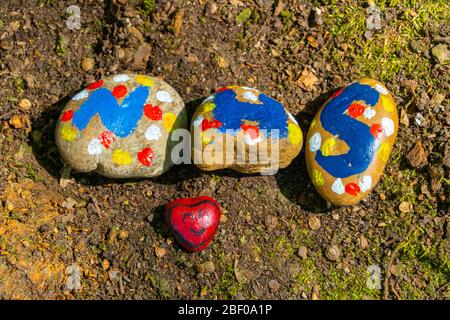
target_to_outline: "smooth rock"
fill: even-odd
[[[185,198],[177,199],[171,202],[166,206],[165,213],[166,221],[178,242],[187,250],[193,252],[199,251],[204,249],[211,243],[217,232],[220,218],[220,207],[215,199],[205,196],[193,198]]]
[[[373,79],[363,79],[347,86],[334,93],[331,97],[317,113],[312,121],[307,138],[305,156],[309,174],[315,187],[324,199],[335,205],[350,205],[356,203],[368,195],[382,175],[395,141],[398,129],[398,114],[394,99],[383,84]]]
[[[108,77],[91,84],[72,98],[64,108],[56,126],[56,142],[62,157],[67,164],[77,171],[82,172],[96,171],[101,175],[112,178],[152,177],[157,176],[167,171],[173,164],[171,157],[171,150],[178,142],[171,142],[170,137],[172,131],[176,128],[185,128],[187,124],[187,117],[184,103],[178,94],[170,85],[159,79],[147,76],[126,73]]]
[[[228,168],[244,173],[275,174],[278,169],[288,166],[301,150],[303,139],[302,132],[296,120],[279,102],[255,89],[246,87],[230,86],[221,89],[203,101],[194,114],[191,126],[191,135],[193,142],[193,150],[192,155],[194,163],[201,169],[207,171]]]
[[[450,57],[450,52],[448,49],[446,44],[439,44],[434,47],[433,47],[431,51],[433,55],[439,63],[445,63]]]

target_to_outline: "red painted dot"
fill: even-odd
[[[342,88],[338,90],[330,97],[333,98],[334,98],[341,94],[343,92],[344,88]]]
[[[249,134],[252,139],[256,139],[259,135],[259,128],[256,126],[243,124],[241,125],[242,131],[243,129],[246,134]]]
[[[152,149],[150,147],[146,147],[148,148],[145,148],[138,153],[138,159],[141,163],[142,164],[147,167],[151,165],[154,157],[154,153]]]
[[[153,106],[150,104],[146,104],[144,107],[144,113],[149,119],[154,120],[161,120],[162,118],[162,110],[157,106]]]
[[[223,125],[222,124],[219,120],[213,119],[212,120],[204,119],[202,122],[202,131],[204,131],[213,128],[219,128]]]
[[[101,143],[105,148],[109,148],[114,140],[114,135],[112,132],[108,131],[103,131],[98,137],[98,138]]]
[[[98,81],[91,84],[87,86],[87,89],[92,90],[100,88],[103,84],[104,83],[103,80],[98,80]]]
[[[62,115],[61,117],[61,121],[68,121],[72,119],[74,114],[74,111],[70,109],[70,110],[65,111]]]
[[[351,104],[348,109],[349,114],[354,118],[356,118],[364,113],[365,109],[366,108],[362,105],[355,103],[356,104]]]
[[[384,131],[382,125],[378,124],[374,124],[370,127],[370,131],[373,136],[378,139],[381,139],[383,135]]]
[[[123,98],[127,93],[127,87],[123,85],[117,85],[113,90],[112,95],[118,99]]]
[[[346,185],[345,188],[346,193],[350,194],[351,195],[356,196],[360,191],[360,187],[355,183],[350,183]]]

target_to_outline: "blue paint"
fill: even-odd
[[[116,135],[122,138],[126,137],[136,129],[138,122],[142,116],[143,112],[143,108],[150,91],[149,87],[145,86],[139,86],[124,99],[120,106],[117,100],[108,89],[101,88],[93,92],[86,102],[74,113],[73,124],[80,130],[84,130],[94,115],[98,114],[104,126]]]
[[[266,129],[269,136],[270,136],[270,130],[276,129],[279,130],[279,137],[284,138],[288,136],[287,124],[288,118],[283,106],[280,103],[264,94],[260,93],[259,96],[259,100],[263,104],[258,104],[242,102],[236,99],[236,91],[229,89],[218,93],[214,97],[214,102],[216,107],[213,111],[214,119],[221,121],[222,125],[218,130],[224,133],[228,129],[239,130],[244,122],[244,120],[257,122],[260,130]]]
[[[336,137],[345,141],[349,148],[348,153],[334,156],[324,156],[320,150],[317,151],[315,158],[318,164],[334,177],[341,178],[345,178],[365,171],[371,163],[379,145],[375,137],[371,134],[369,126],[359,121],[344,113],[354,101],[363,100],[367,106],[375,106],[379,98],[379,93],[369,85],[358,83],[353,83],[345,88],[341,94],[331,100],[323,109],[320,116],[322,127]]]

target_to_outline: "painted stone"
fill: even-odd
[[[127,73],[111,76],[91,84],[72,98],[64,108],[56,126],[56,143],[65,162],[75,170],[81,172],[97,171],[101,175],[112,178],[150,177],[157,176],[165,172],[173,165],[170,155],[172,149],[176,142],[171,142],[170,135],[175,128],[187,128],[187,117],[185,107],[181,98],[173,88],[162,80],[147,76]]]
[[[307,136],[305,156],[309,174],[315,187],[325,200],[335,205],[349,205],[354,204],[366,197],[380,179],[394,144],[398,129],[398,114],[394,99],[383,84],[373,79],[362,79],[347,86],[335,92],[314,117]]]
[[[234,86],[229,86],[219,90],[203,101],[196,111],[191,124],[192,150],[192,156],[195,164],[201,169],[207,171],[228,168],[244,173],[251,173],[274,174],[278,169],[288,166],[299,153],[302,147],[303,137],[302,132],[295,118],[276,100],[253,88]]]
[[[193,252],[203,250],[211,243],[217,232],[220,218],[220,207],[214,198],[204,196],[193,198],[183,198],[172,201],[166,206],[165,215],[167,223],[172,230],[178,242],[187,250]]]

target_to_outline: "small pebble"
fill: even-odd
[[[314,216],[313,216],[308,219],[308,224],[311,229],[314,230],[314,231],[319,229],[321,225],[321,223],[320,219]]]
[[[364,235],[361,235],[359,239],[359,245],[361,249],[364,249],[368,247],[368,242],[366,238],[365,239]]]
[[[301,257],[304,261],[307,257],[307,253],[308,251],[306,247],[304,246],[300,246],[298,250],[298,253],[297,253],[299,257]]]
[[[331,261],[335,261],[339,260],[340,254],[340,248],[335,245],[331,245],[333,246],[328,247],[326,251],[325,252],[326,257]]]
[[[21,99],[19,103],[19,107],[23,110],[27,111],[31,109],[32,104],[31,104],[30,100],[26,99]]]
[[[270,281],[269,282],[269,287],[272,292],[275,292],[279,290],[280,286],[279,282],[276,280],[272,280]]]
[[[87,57],[86,57],[82,59],[81,66],[83,71],[87,72],[91,70],[93,68],[94,64],[94,59]]]

